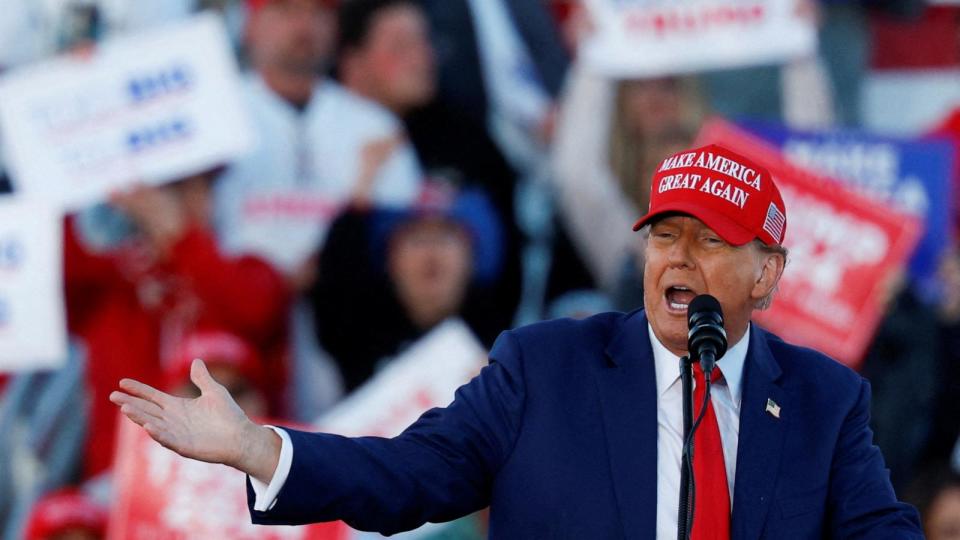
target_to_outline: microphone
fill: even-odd
[[[678,511],[678,539],[686,540],[690,538],[695,506],[696,484],[693,472],[693,447],[694,435],[706,413],[710,397],[711,377],[716,363],[727,350],[727,339],[723,324],[722,308],[717,299],[710,295],[698,295],[688,305],[688,348],[689,356],[682,359],[681,373],[682,389],[684,395],[683,406],[684,440],[681,462],[681,480],[680,499]],[[691,361],[699,361],[705,380],[705,391],[699,415],[693,421],[693,395],[690,365]]]
[[[703,294],[694,298],[688,308],[688,349],[691,360],[700,362],[706,381],[710,381],[715,364],[725,353],[727,349],[727,338],[723,325],[722,307],[716,298],[707,294]]]

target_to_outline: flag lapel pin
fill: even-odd
[[[781,407],[775,402],[772,399],[768,398],[766,405],[766,412],[770,414],[774,417],[778,419],[780,418]]]

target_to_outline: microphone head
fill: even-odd
[[[688,306],[688,327],[691,328],[696,325],[697,321],[703,317],[706,313],[715,313],[719,318],[719,320],[722,324],[723,316],[722,307],[717,299],[711,295],[707,294],[702,294],[695,297]]]
[[[703,294],[694,298],[688,307],[688,349],[692,359],[700,361],[701,353],[709,351],[715,356],[714,360],[718,360],[726,352],[727,344],[726,332],[723,327],[722,307],[717,299],[711,295]]]

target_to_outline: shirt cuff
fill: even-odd
[[[271,429],[279,435],[282,442],[278,464],[270,481],[269,485],[253,477],[249,477],[254,493],[254,511],[265,512],[272,508],[275,503],[279,493],[283,487],[288,476],[292,464],[293,450],[292,441],[285,430],[272,426],[264,426]]]

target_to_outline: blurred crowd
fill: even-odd
[[[689,146],[709,115],[768,121],[799,128],[867,127],[897,124],[899,102],[880,107],[889,117],[868,112],[864,98],[872,74],[897,72],[918,101],[936,90],[922,84],[931,71],[960,74],[960,7],[930,6],[919,0],[826,0],[799,3],[819,21],[819,55],[814,65],[793,64],[629,80],[604,79],[578,63],[576,51],[593,26],[578,0],[0,0],[0,69],[12,69],[57,54],[84,54],[103,38],[181,19],[199,10],[214,9],[223,16],[244,70],[242,94],[257,135],[256,147],[236,160],[159,187],[140,185],[67,217],[64,224],[64,282],[71,350],[66,369],[0,378],[0,538],[102,538],[108,506],[118,411],[106,398],[126,376],[187,397],[198,392],[189,380],[190,360],[202,357],[250,416],[311,423],[417,340],[446,319],[460,318],[486,347],[505,329],[539,320],[642,307],[642,240],[630,227],[648,205],[651,173],[663,157]],[[954,245],[943,254],[939,300],[924,300],[905,278],[890,291],[886,314],[861,368],[873,387],[873,427],[899,493],[920,507],[930,539],[960,538],[960,253]],[[913,135],[935,132],[960,139],[960,119],[946,117],[899,129]],[[475,519],[454,538],[482,535],[482,519]],[[16,189],[3,175],[0,192]]]

